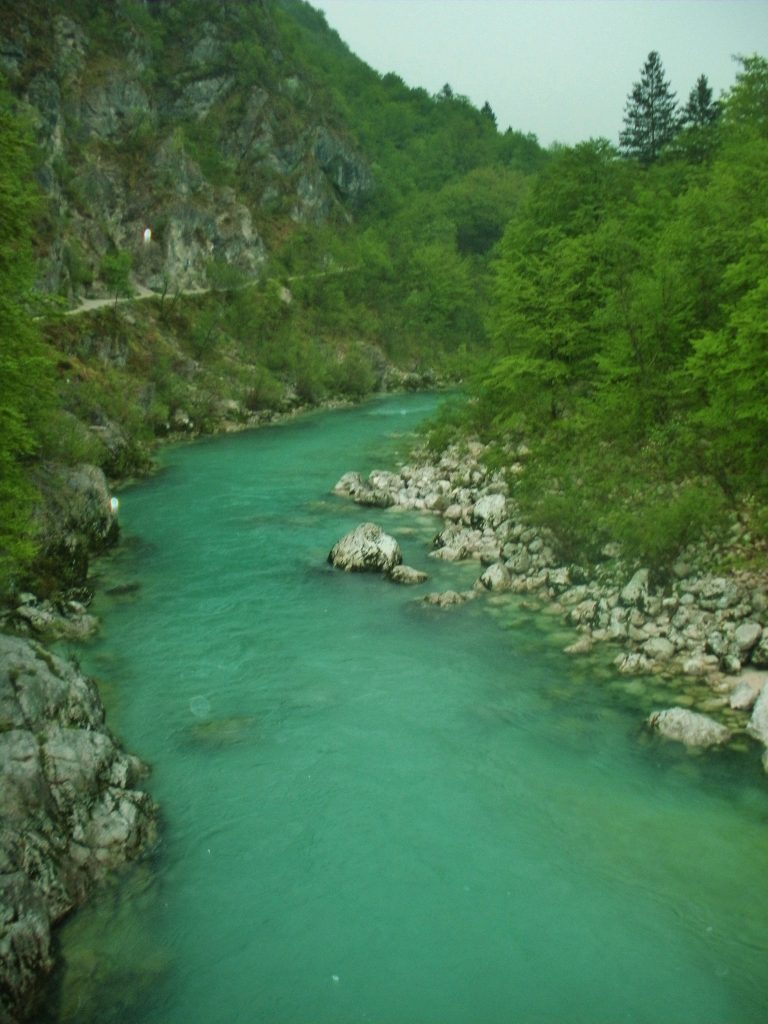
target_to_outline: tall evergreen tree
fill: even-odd
[[[718,119],[720,111],[719,104],[712,99],[712,90],[705,75],[701,75],[689,95],[688,101],[682,112],[681,120],[684,125],[702,128],[708,127]]]
[[[494,127],[497,125],[497,121],[496,116],[488,101],[486,101],[481,109],[481,114],[493,123]]]
[[[687,160],[698,163],[711,159],[719,140],[717,125],[721,112],[721,103],[712,100],[712,90],[705,75],[701,75],[689,95],[688,101],[682,111],[680,120],[681,130],[675,142],[676,151]]]
[[[643,166],[648,166],[657,160],[663,147],[672,140],[679,128],[676,97],[664,75],[663,67],[658,53],[652,50],[643,68],[640,81],[635,83],[626,103],[624,118],[624,128],[619,137],[620,147],[629,156],[637,158]]]

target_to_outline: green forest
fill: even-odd
[[[345,132],[368,161],[376,186],[349,216],[306,225],[292,223],[278,201],[264,225],[270,256],[256,282],[220,260],[211,262],[209,294],[183,299],[170,281],[158,300],[127,321],[114,305],[95,322],[124,341],[134,356],[123,370],[86,368],[77,326],[35,291],[36,258],[56,211],[35,183],[33,132],[9,87],[0,96],[0,339],[0,540],[3,589],[23,586],[39,540],[35,470],[46,459],[96,461],[115,477],[138,471],[183,386],[177,344],[196,365],[195,400],[202,410],[213,389],[226,389],[252,409],[279,407],[286,385],[308,404],[338,396],[357,399],[380,386],[382,358],[421,378],[463,382],[462,396],[430,430],[434,447],[471,434],[494,443],[494,459],[501,468],[528,454],[515,494],[529,520],[550,528],[563,553],[572,561],[594,561],[612,540],[631,558],[663,573],[684,546],[740,516],[754,542],[750,556],[759,559],[768,534],[768,373],[765,360],[768,313],[768,62],[758,55],[740,58],[732,88],[716,101],[703,75],[684,104],[675,104],[659,55],[651,53],[627,99],[616,96],[618,146],[603,138],[544,150],[533,136],[499,128],[489,104],[479,110],[447,83],[435,96],[409,87],[394,74],[380,75],[354,56],[317,11],[301,0],[278,0],[266,20],[257,4],[222,5],[228,60],[243,88],[275,77],[270,50],[279,44],[284,64],[300,69],[304,88],[284,114],[286,125],[297,110]],[[82,0],[72,6],[107,50],[122,29],[149,38],[171,76],[201,8],[195,3],[102,5]],[[221,133],[240,110],[234,100],[216,116],[178,124],[174,138],[211,178],[225,185],[237,182],[238,164],[226,156]],[[120,421],[130,436],[132,456],[119,460],[72,422]],[[117,297],[131,287],[128,255],[115,250],[98,271]],[[150,130],[145,123],[120,142],[122,158],[142,164]],[[75,167],[80,141],[74,140],[61,161]],[[140,405],[149,379],[153,400]],[[75,368],[78,386],[62,387]],[[65,257],[78,264],[74,243]]]
[[[594,559],[607,541],[618,540],[631,557],[662,570],[686,544],[711,529],[722,529],[725,513],[737,510],[757,539],[766,537],[765,503],[768,498],[768,376],[765,359],[768,326],[766,240],[768,205],[768,61],[756,56],[741,59],[734,86],[722,101],[712,105],[705,80],[699,79],[682,116],[672,116],[664,139],[626,130],[619,150],[600,139],[556,152],[509,223],[495,253],[487,324],[491,354],[476,379],[469,416],[473,429],[501,442],[525,440],[533,453],[531,471],[524,475],[519,494],[533,519],[550,526],[571,558]],[[652,53],[643,73],[663,100],[670,90],[646,74],[658,56]],[[631,97],[626,122],[637,114]]]

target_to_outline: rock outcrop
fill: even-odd
[[[36,588],[41,596],[46,597],[55,592],[82,590],[86,583],[90,557],[106,550],[116,542],[119,532],[117,512],[103,471],[95,466],[84,464],[71,467],[48,463],[40,466],[34,476],[43,500],[38,512],[41,535],[44,539],[42,550],[35,563]]]
[[[388,574],[397,566],[402,563],[402,554],[398,543],[379,526],[371,522],[367,522],[360,525],[339,540],[330,551],[328,560],[331,564],[348,572],[376,572]]]
[[[23,1020],[33,1007],[40,984],[53,965],[51,926],[80,903],[106,873],[130,859],[138,857],[155,836],[156,807],[147,793],[135,788],[147,770],[137,758],[127,755],[105,727],[103,707],[94,684],[70,665],[26,639],[0,634],[0,957],[0,1019],[9,1024]]]
[[[205,288],[211,262],[225,263],[250,280],[261,272],[275,220],[305,224],[348,220],[375,187],[371,170],[307,76],[287,50],[279,25],[267,3],[212,5],[206,15],[174,21],[170,4],[152,4],[145,18],[122,18],[119,7],[105,18],[89,16],[86,6],[64,11],[52,0],[32,0],[18,5],[0,23],[0,69],[36,124],[40,161],[38,176],[55,209],[41,262],[42,288],[74,299],[109,295],[102,270],[105,259],[117,251],[131,254],[133,283],[155,290]],[[174,53],[172,76],[167,68],[169,49]],[[264,55],[256,70],[253,53]]]

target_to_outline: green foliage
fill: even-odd
[[[354,348],[345,354],[339,366],[335,379],[335,386],[342,394],[354,399],[360,399],[372,392],[376,385],[376,373],[370,358],[358,348]]]
[[[20,118],[4,86],[0,82],[0,591],[5,591],[14,577],[35,553],[37,537],[32,514],[36,495],[24,470],[40,444],[40,425],[52,404],[52,379],[50,358],[40,336],[38,323],[34,319],[33,286],[35,271],[32,255],[32,220],[39,207],[39,196],[33,184],[31,128]]]
[[[264,367],[256,366],[250,373],[244,399],[245,407],[251,411],[280,408],[284,394],[284,388],[276,378]]]
[[[715,117],[705,79],[697,82],[695,118],[661,160],[620,161],[608,143],[592,142],[556,153],[513,216],[497,249],[488,325],[493,356],[473,389],[472,426],[489,438],[526,438],[536,454],[519,485],[519,500],[530,519],[551,528],[565,556],[596,558],[605,540],[619,538],[627,555],[661,572],[679,550],[720,520],[724,505],[768,502],[768,367],[764,358],[768,345],[768,66],[761,57],[743,59],[742,70]]]
[[[130,296],[133,291],[131,281],[132,257],[129,251],[115,250],[104,257],[100,270],[100,276],[110,292],[116,298]]]
[[[618,540],[626,557],[631,561],[650,568],[659,579],[668,579],[675,560],[688,545],[710,532],[723,529],[726,518],[726,506],[721,494],[699,483],[687,483],[673,488],[659,487],[649,494],[636,495],[630,508],[614,507],[606,518],[612,538]]]

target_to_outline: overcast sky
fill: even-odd
[[[599,135],[617,142],[626,99],[651,49],[659,52],[670,85],[684,103],[699,74],[706,74],[716,97],[733,83],[737,67],[731,55],[757,53],[768,57],[768,0],[310,0],[353,51],[379,72],[395,71],[409,84],[435,93],[446,83],[480,107],[487,99],[496,114],[499,127],[534,133],[545,147],[555,141],[571,144]]]

